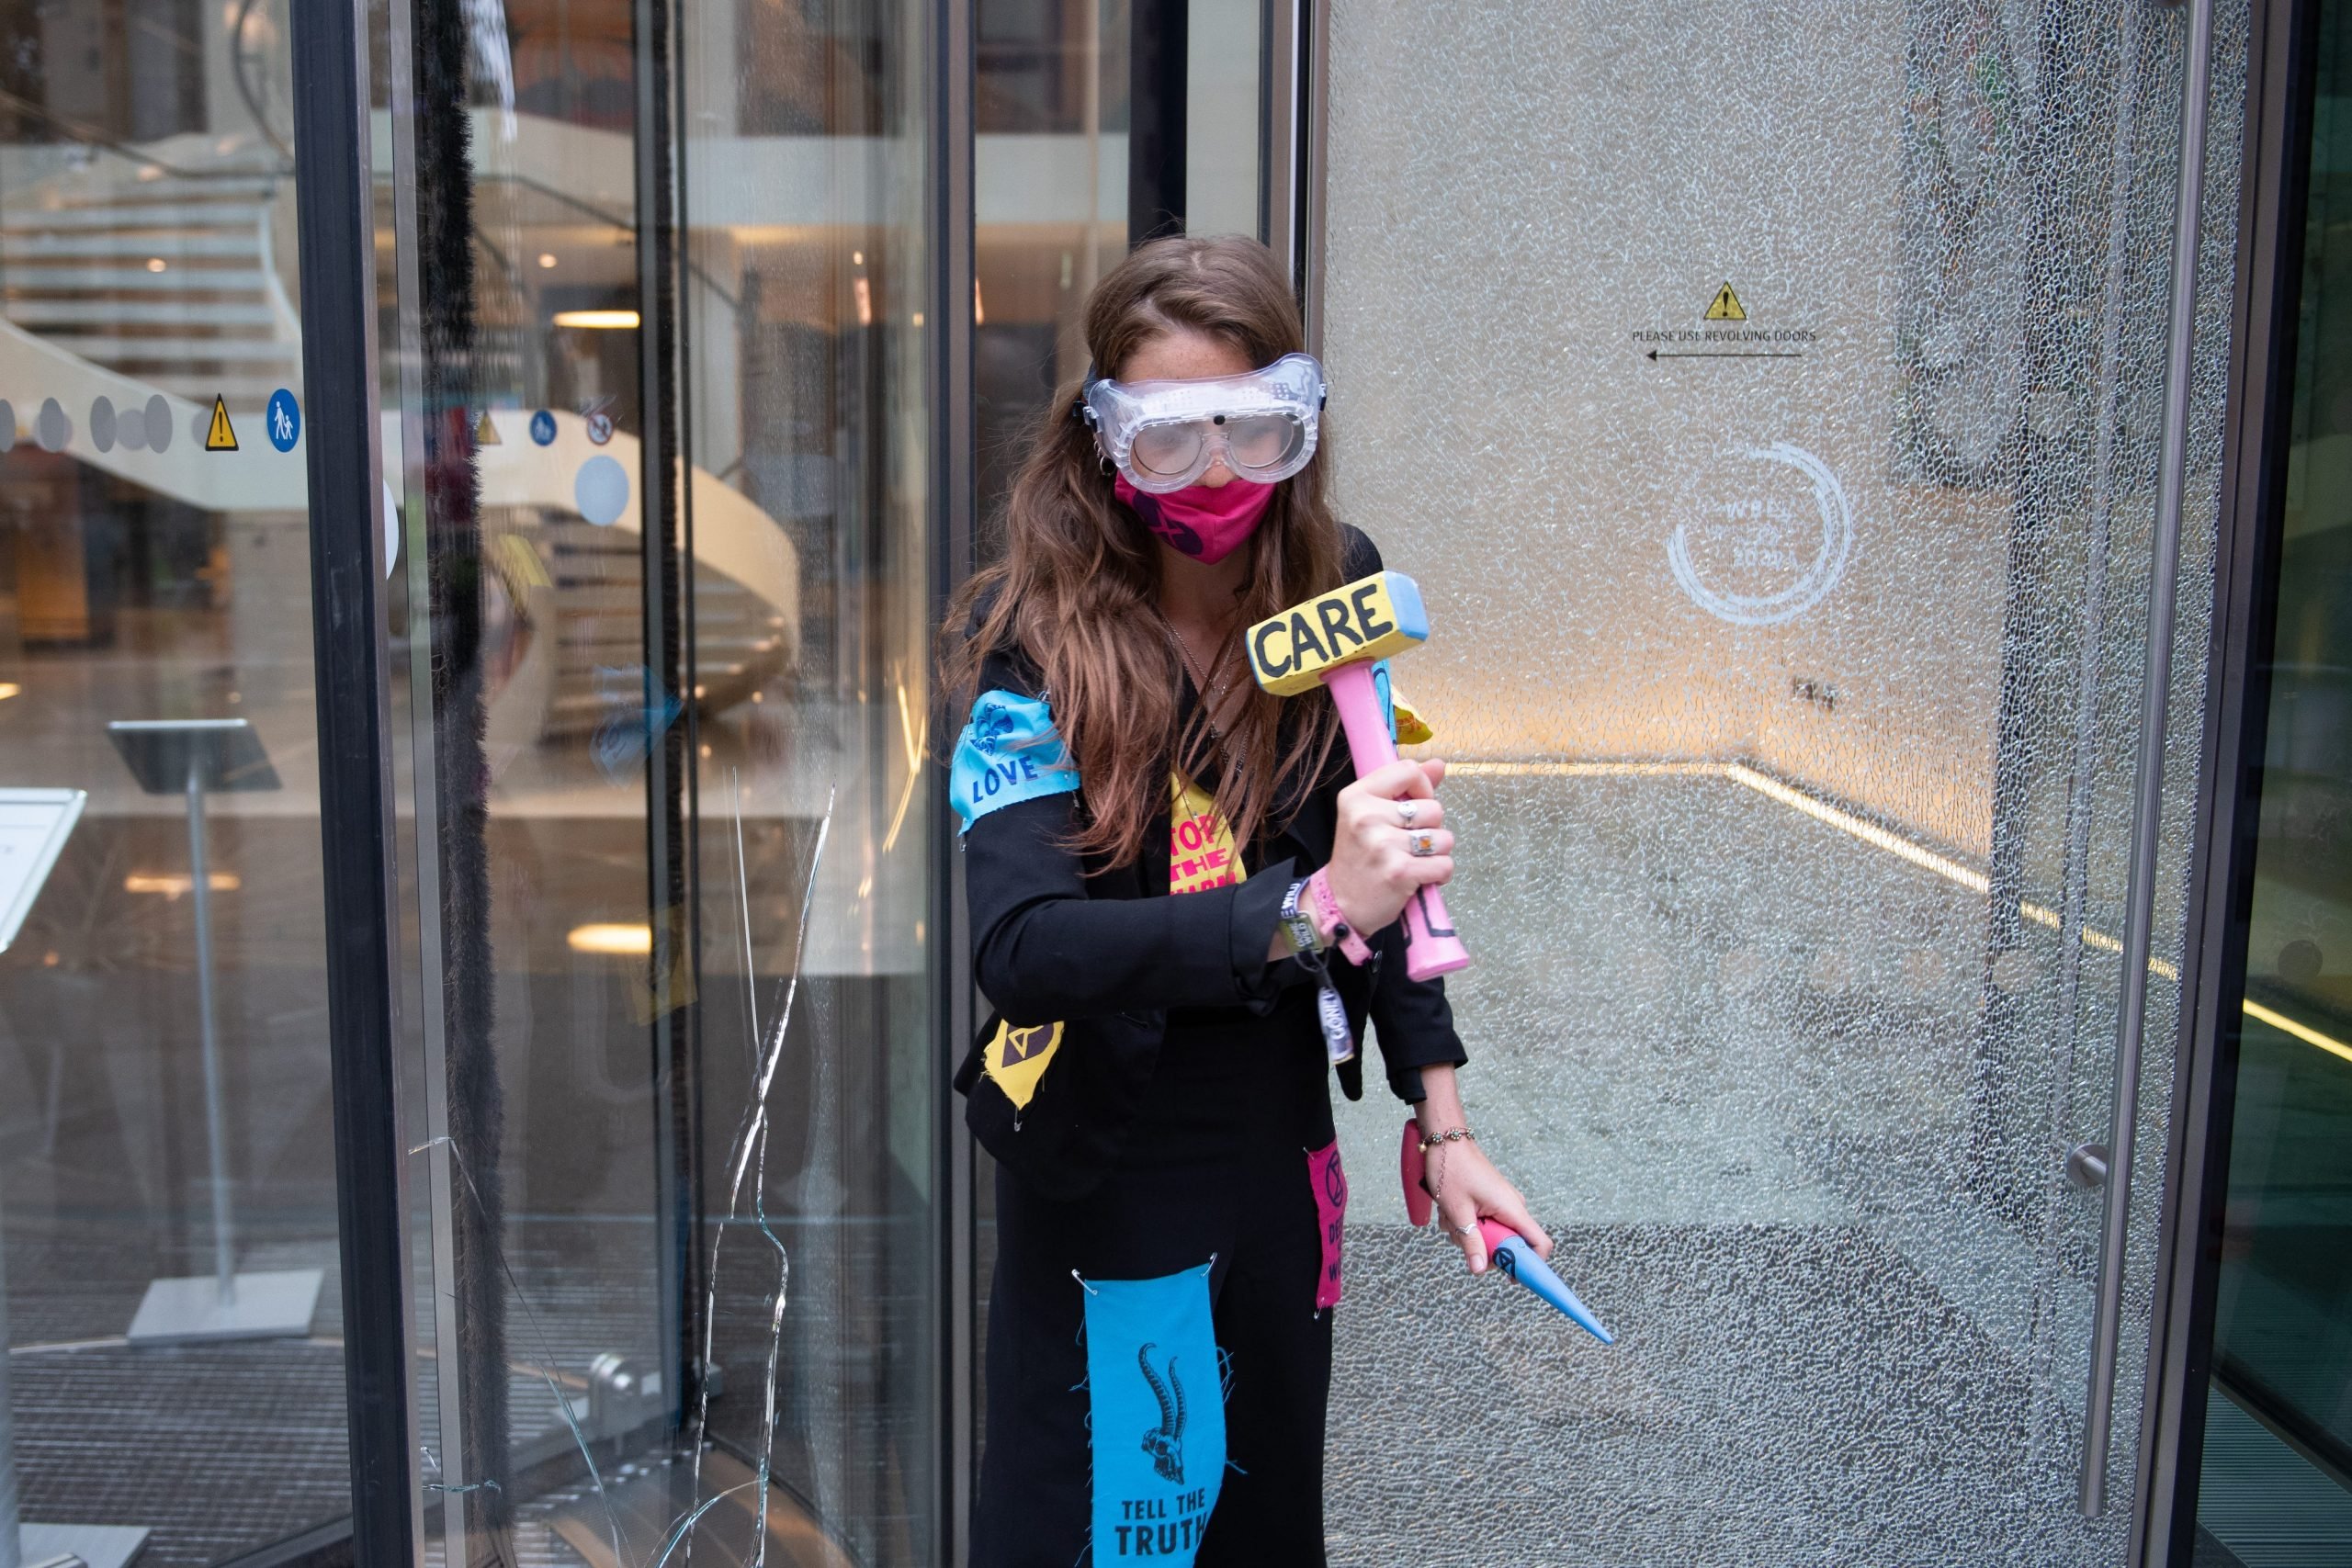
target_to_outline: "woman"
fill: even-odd
[[[1453,839],[1435,794],[1444,764],[1399,761],[1351,783],[1329,700],[1272,698],[1250,677],[1239,633],[1276,611],[1381,569],[1371,541],[1329,515],[1328,452],[1317,442],[1323,388],[1285,278],[1265,248],[1250,240],[1176,237],[1141,246],[1096,287],[1084,322],[1095,367],[1038,435],[1012,489],[1004,559],[977,575],[948,618],[944,687],[972,710],[951,772],[964,841],[976,984],[997,1010],[956,1077],[976,1134],[998,1159],[998,1244],[987,1350],[987,1441],[973,1523],[975,1568],[1153,1561],[1293,1565],[1322,1563],[1322,1455],[1344,1199],[1327,1080],[1362,1093],[1354,1044],[1370,1018],[1394,1092],[1415,1106],[1442,1219],[1476,1273],[1487,1265],[1477,1218],[1495,1217],[1548,1256],[1549,1241],[1468,1133],[1455,1076],[1464,1058],[1441,984],[1407,978],[1399,913],[1412,894],[1450,878]]]

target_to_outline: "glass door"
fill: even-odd
[[[350,1511],[324,880],[321,864],[322,745],[312,633],[313,539],[297,211],[322,178],[306,146],[298,174],[284,0],[211,6],[134,0],[0,7],[0,1563],[201,1564],[261,1554]]]
[[[1446,1562],[2117,1563],[2125,1556],[2177,994],[2183,878],[2203,694],[2244,15],[2222,6],[2206,53],[2187,8],[2133,0],[1950,0],[1788,6],[1510,4],[1455,8],[1440,28],[1403,4],[1331,7],[1317,270],[1340,510],[1422,585],[1434,630],[1394,678],[1432,726],[1465,846],[1452,905],[1477,964],[1448,984],[1473,1060],[1465,1080],[1478,1135],[1561,1238],[1558,1269],[1620,1336],[1605,1349],[1408,1230],[1390,1183],[1361,1180],[1332,1425],[1334,1554],[1353,1561],[1429,1560],[1432,1519],[1476,1514],[1476,1544]],[[2112,1440],[2086,1460],[2107,1507],[2085,1517],[2086,1396],[2102,1341],[2119,1356]],[[1350,1111],[1348,1158],[1368,1172],[1394,1158],[1399,1110],[1372,1097]],[[2137,1134],[2124,1248],[2106,1241],[2109,1147],[2119,1126]],[[2172,282],[2181,194],[2202,187],[2186,254],[2204,258],[2191,301]],[[2138,992],[2144,1071],[2118,1119],[2119,1046]],[[2152,651],[2170,694],[2144,717]],[[2215,127],[2201,162],[2191,107]]]
[[[384,39],[388,138],[379,153],[388,457],[402,528],[393,595],[405,913],[416,1003],[406,1084],[421,1532],[428,1560],[640,1567],[668,1562],[906,1564],[934,1557],[941,1303],[934,1169],[944,1076],[933,1070],[927,648],[933,553],[929,527],[930,61],[925,8],[908,0],[393,2]]]

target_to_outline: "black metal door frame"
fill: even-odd
[[[649,727],[674,708],[677,717],[647,737],[645,781],[649,923],[652,937],[647,978],[654,1012],[649,1032],[662,1342],[670,1352],[668,1411],[673,1429],[682,1429],[701,1386],[703,1213],[702,1156],[698,753],[690,483],[691,417],[681,305],[686,229],[683,167],[680,0],[636,0],[633,13],[636,107],[634,125],[639,367],[641,643]]]
[[[399,978],[386,567],[377,390],[375,250],[366,0],[325,0],[290,7],[304,388],[310,407],[306,447],[331,1071],[352,1503],[352,1560],[362,1568],[406,1568],[414,1560],[416,1499],[410,1457],[417,1451],[407,1371],[409,1273],[403,1245],[402,1145],[396,1093]]]

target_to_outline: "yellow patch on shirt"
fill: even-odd
[[[1427,720],[1400,692],[1391,689],[1391,706],[1394,718],[1394,739],[1397,745],[1425,744],[1434,739],[1434,731]]]
[[[1063,1038],[1064,1027],[1061,1021],[1019,1029],[1002,1021],[986,1048],[983,1058],[985,1071],[1017,1109],[1025,1109]]]
[[[1171,773],[1171,813],[1169,887],[1171,894],[1190,893],[1242,882],[1247,878],[1229,826],[1216,807],[1213,797],[1178,773]]]

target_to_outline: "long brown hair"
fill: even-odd
[[[1283,702],[1256,687],[1236,636],[1221,644],[1208,680],[1227,684],[1222,742],[1210,733],[1205,699],[1179,731],[1180,652],[1159,606],[1160,548],[1138,518],[1117,499],[1091,431],[1071,413],[1080,385],[1059,389],[1015,479],[1003,514],[1005,552],[958,592],[942,630],[942,687],[959,714],[976,697],[981,662],[989,650],[1018,647],[1040,670],[1054,720],[1080,776],[1084,811],[1073,847],[1123,864],[1140,856],[1149,821],[1170,802],[1165,770],[1172,764],[1193,780],[1213,778],[1216,804],[1240,844],[1250,843],[1277,807],[1323,770],[1337,728],[1329,703],[1308,703],[1284,723]],[[1152,338],[1173,330],[1191,330],[1227,343],[1258,367],[1304,348],[1301,316],[1283,273],[1263,244],[1238,237],[1173,237],[1142,244],[1098,283],[1086,307],[1083,335],[1094,365],[1111,377]],[[1246,547],[1250,569],[1236,604],[1236,630],[1341,583],[1343,540],[1326,502],[1328,429],[1306,468],[1283,482]]]

